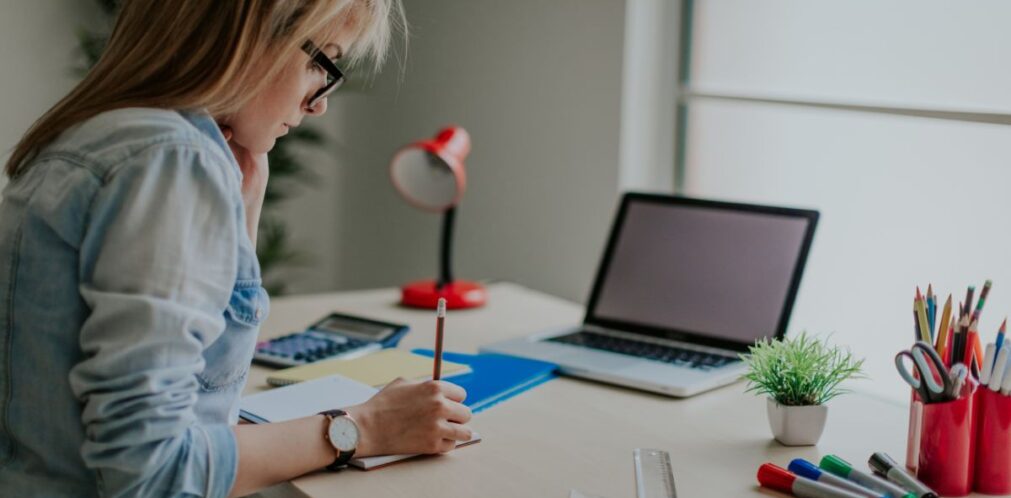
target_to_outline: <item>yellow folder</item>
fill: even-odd
[[[433,371],[433,358],[417,355],[405,350],[397,349],[384,349],[371,354],[348,360],[336,359],[319,361],[305,365],[280,370],[267,377],[268,385],[282,386],[336,374],[344,376],[374,387],[381,387],[399,377],[411,380],[418,380],[431,378]],[[443,360],[441,373],[442,379],[471,372],[471,368],[467,365]]]

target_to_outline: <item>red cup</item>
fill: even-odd
[[[973,389],[957,400],[948,402],[923,404],[920,427],[919,456],[916,476],[925,484],[942,496],[967,496],[973,489],[976,444],[977,418],[974,411],[979,390]]]
[[[978,433],[974,489],[979,492],[994,495],[1011,495],[1011,398],[981,386],[977,405],[978,419]]]

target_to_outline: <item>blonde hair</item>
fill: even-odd
[[[216,116],[232,113],[273,80],[307,39],[330,36],[342,29],[357,30],[356,41],[342,57],[354,65],[365,59],[373,60],[377,69],[384,62],[394,28],[406,29],[402,0],[125,0],[107,45],[98,62],[76,87],[32,125],[14,149],[5,167],[6,174],[12,178],[20,175],[41,149],[70,127],[105,111],[128,107],[149,107],[186,110],[203,109]]]

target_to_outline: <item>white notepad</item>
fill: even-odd
[[[313,415],[328,410],[356,405],[366,401],[379,391],[378,389],[339,375],[334,375],[313,380],[302,382],[243,397],[240,401],[240,417],[254,423],[280,422]],[[418,455],[404,454],[351,459],[350,465],[366,470],[376,468]],[[457,448],[481,441],[480,435],[474,432],[471,440],[458,442]]]

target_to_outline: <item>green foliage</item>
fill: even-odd
[[[863,359],[856,360],[849,351],[828,345],[826,341],[811,337],[805,332],[798,337],[790,340],[760,340],[750,347],[750,355],[741,355],[742,360],[749,366],[749,372],[743,376],[748,382],[748,392],[768,395],[781,405],[794,406],[821,405],[836,397],[849,391],[841,388],[839,384],[850,378],[862,378]]]
[[[291,248],[289,231],[277,213],[278,203],[297,194],[300,187],[314,184],[318,179],[299,161],[294,149],[308,147],[320,147],[325,143],[325,137],[317,131],[303,125],[276,141],[275,146],[268,155],[270,170],[270,179],[268,183],[258,233],[257,252],[265,287],[271,295],[285,294],[286,286],[282,269],[309,264],[312,258],[302,251]],[[97,32],[83,29],[78,32],[80,53],[83,59],[76,71],[82,77],[97,63],[108,40],[108,33],[119,7],[120,0],[95,0],[106,19],[104,29]]]

